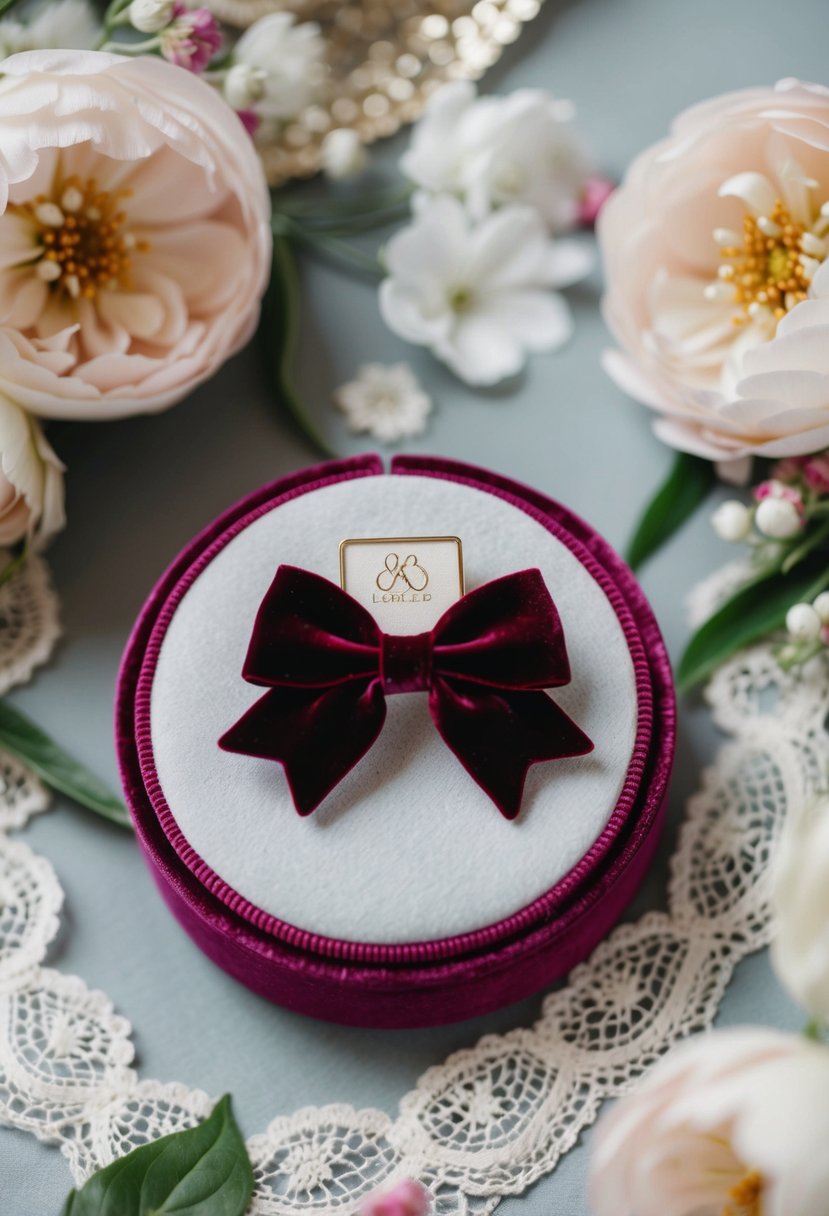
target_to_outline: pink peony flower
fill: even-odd
[[[412,1179],[404,1179],[388,1189],[375,1192],[367,1198],[361,1209],[361,1216],[428,1216],[431,1206],[431,1197],[429,1191],[418,1182]]]
[[[829,89],[788,80],[774,88],[745,89],[695,106],[676,119],[669,137],[640,155],[603,209],[598,224],[607,277],[605,317],[621,349],[607,354],[606,368],[621,387],[657,412],[656,433],[671,446],[729,465],[732,477],[747,473],[751,454],[782,457],[811,453],[829,444]]]
[[[173,6],[172,21],[160,34],[161,52],[164,57],[177,66],[195,73],[203,72],[222,45],[222,36],[217,20],[209,10],[204,8],[191,9],[178,0]]]
[[[590,1197],[594,1216],[824,1216],[829,1192],[829,1157],[824,1149],[829,1131],[829,1050],[799,1037],[751,1027],[701,1034],[678,1048],[653,1068],[638,1089],[622,1099],[600,1123],[592,1157]]]
[[[154,57],[130,59],[98,52],[34,51],[5,60],[0,88],[0,390],[32,412],[46,417],[107,418],[160,410],[180,399],[211,374],[252,336],[270,267],[270,201],[259,159],[221,95],[198,78]]]

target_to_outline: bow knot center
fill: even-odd
[[[432,633],[428,632],[412,635],[382,635],[380,655],[380,673],[385,694],[426,691],[430,688],[432,663]]]

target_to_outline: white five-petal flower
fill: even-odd
[[[380,307],[386,323],[395,333],[414,344],[426,346],[468,384],[491,385],[521,370],[528,351],[552,350],[566,341],[572,330],[572,317],[566,301],[549,288],[563,287],[584,278],[593,263],[589,250],[574,241],[551,241],[535,209],[518,205],[507,206],[475,223],[457,198],[442,196],[418,199],[413,222],[390,239],[384,255],[389,275],[380,287]]]
[[[428,416],[432,409],[432,401],[422,388],[408,365],[401,363],[388,366],[372,363],[361,367],[356,378],[337,389],[334,395],[335,402],[345,415],[348,427],[355,432],[367,432],[382,442],[392,443],[400,439],[421,434],[425,429]]]

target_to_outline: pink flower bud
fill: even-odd
[[[403,1179],[388,1189],[375,1192],[367,1198],[361,1209],[361,1216],[428,1216],[431,1206],[431,1194],[425,1187],[414,1179]]]
[[[161,35],[161,53],[168,60],[178,66],[195,73],[202,73],[222,46],[222,36],[216,17],[206,8],[189,9],[179,0],[174,4],[172,22]]]
[[[588,179],[583,191],[579,202],[578,219],[580,224],[585,227],[590,227],[594,226],[601,208],[615,189],[615,183],[609,179],[601,176],[595,176]]]

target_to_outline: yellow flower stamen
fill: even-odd
[[[10,210],[30,220],[35,228],[35,238],[41,249],[40,257],[33,263],[35,274],[52,289],[70,297],[94,300],[101,290],[131,287],[132,254],[147,252],[150,246],[146,241],[138,241],[125,228],[127,216],[120,204],[132,195],[130,190],[107,191],[99,189],[94,178],[83,181],[76,177],[69,177],[62,182],[52,200],[41,194],[27,203],[10,205]]]
[[[719,281],[730,288],[735,307],[734,323],[740,325],[750,321],[762,321],[773,327],[792,308],[807,298],[810,282],[816,268],[826,257],[827,249],[822,239],[793,220],[790,211],[778,198],[770,215],[758,217],[748,213],[743,219],[743,245],[725,245],[720,251],[723,260],[719,270]]]
[[[762,1199],[764,1187],[762,1175],[756,1169],[746,1173],[742,1179],[728,1191],[728,1202],[722,1212],[722,1216],[762,1216]]]

